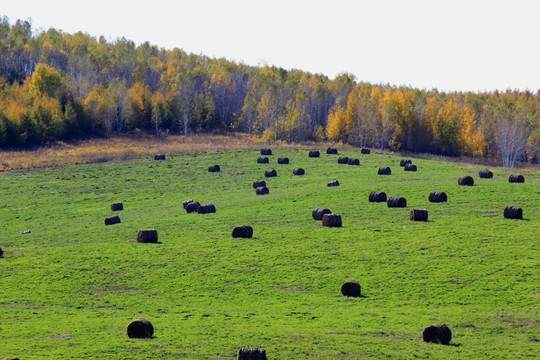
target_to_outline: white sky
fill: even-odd
[[[104,35],[109,41],[123,36],[139,44],[145,41],[169,49],[177,47],[189,52],[258,65],[261,61],[288,69],[296,68],[313,73],[322,73],[332,78],[342,72],[351,72],[360,81],[406,85],[423,89],[474,91],[515,89],[537,91],[540,87],[540,0],[346,0],[203,0],[177,1],[155,0],[148,1],[102,0],[0,0],[0,15],[7,15],[12,23],[17,19],[31,18],[34,29],[56,28],[71,33],[82,31],[97,37]]]

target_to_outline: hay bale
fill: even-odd
[[[264,195],[269,194],[269,190],[266,186],[256,187],[256,195]]]
[[[380,167],[378,170],[378,175],[391,175],[391,171],[390,167]]]
[[[157,154],[154,156],[154,160],[165,160],[165,155],[163,154]]]
[[[368,148],[362,148],[361,150],[361,154],[370,154],[370,149]]]
[[[321,207],[316,207],[312,212],[312,216],[314,220],[322,220],[322,219],[325,214],[330,214],[332,213],[329,209]]]
[[[279,157],[278,160],[278,164],[289,164],[289,158],[285,157]]]
[[[339,165],[340,164],[348,164],[349,160],[349,158],[344,156],[340,157],[339,157],[337,161]]]
[[[413,164],[408,164],[406,165],[405,165],[404,169],[405,171],[409,171],[416,172],[417,170],[417,166]]]
[[[276,177],[277,175],[277,173],[275,169],[269,169],[271,170],[266,170],[265,173],[265,177]]]
[[[423,341],[428,342],[444,344],[449,344],[452,338],[452,334],[450,329],[444,324],[434,324],[425,328],[423,332]]]
[[[342,226],[342,222],[341,215],[339,214],[335,214],[331,213],[333,214],[324,214],[322,218],[322,226],[325,227],[340,227]]]
[[[128,338],[149,338],[153,336],[154,330],[153,325],[147,320],[143,318],[139,318],[132,320],[127,326],[126,331]]]
[[[261,348],[239,348],[237,356],[237,360],[267,360],[266,352],[265,349]]]
[[[220,172],[220,166],[218,165],[212,165],[208,167],[208,171],[211,172]]]
[[[258,180],[254,182],[253,181],[252,187],[253,185],[253,188],[263,187],[266,186],[266,182],[263,180]]]
[[[511,175],[510,175],[508,180],[510,184],[511,183],[524,183],[524,176],[522,175],[517,175],[513,174]]]
[[[479,177],[482,178],[490,179],[493,178],[493,174],[490,170],[484,169],[479,171]]]
[[[405,167],[408,164],[412,164],[412,161],[408,159],[401,159],[400,161],[400,165],[401,167]]]
[[[336,148],[328,147],[326,151],[327,154],[338,154],[338,150]]]
[[[437,202],[435,203],[442,202],[447,202],[447,194],[444,192],[436,191],[434,191],[430,193],[428,198],[430,202]]]
[[[522,219],[523,217],[523,213],[522,208],[511,206],[506,206],[504,210],[504,216],[505,218],[514,219]]]
[[[187,205],[192,202],[194,202],[194,200],[193,199],[189,200],[183,201],[183,208],[186,209]]]
[[[327,183],[328,188],[329,187],[338,186],[340,185],[338,180],[333,180],[335,181],[331,181]]]
[[[463,175],[458,178],[458,183],[459,185],[472,186],[474,185],[474,181],[472,177],[470,176]]]
[[[199,214],[216,213],[216,209],[214,205],[212,204],[208,204],[206,205],[202,205],[198,207],[197,212]]]
[[[386,202],[387,200],[387,196],[385,192],[381,192],[371,191],[368,198],[369,202]]]
[[[111,225],[116,224],[121,222],[119,216],[115,215],[116,216],[111,216],[106,218],[105,221],[105,225]]]
[[[387,201],[387,206],[390,208],[403,208],[407,206],[407,203],[405,198],[401,197],[390,197]]]
[[[262,157],[258,157],[257,162],[258,163],[269,163],[269,159],[267,157],[261,156]]]
[[[355,158],[349,158],[348,163],[350,165],[354,165],[359,166],[360,164],[360,163],[359,159]]]
[[[232,237],[235,238],[252,238],[253,234],[253,229],[251,226],[247,225],[240,225],[242,226],[237,226],[233,229],[232,233]]]
[[[410,211],[410,220],[413,221],[428,221],[428,212],[426,209],[422,209],[412,208]]]
[[[0,247],[0,258],[3,258],[5,256],[3,254],[5,253],[3,251]]]
[[[260,154],[263,155],[272,155],[272,150],[269,148],[263,148],[261,149],[260,150]]]
[[[320,157],[320,152],[317,150],[310,150],[309,153],[309,157]]]
[[[193,202],[188,203],[185,207],[186,212],[188,213],[197,212],[198,208],[200,207],[200,203],[196,201],[191,201]]]
[[[145,229],[141,230],[138,230],[137,238],[137,242],[140,243],[157,243],[158,239],[158,235],[157,230],[153,229]]]
[[[361,294],[361,287],[360,285],[357,281],[351,280],[344,282],[341,287],[341,294],[344,296],[355,297],[359,297]]]
[[[123,210],[123,203],[121,202],[115,202],[117,203],[112,203],[111,206],[111,211],[119,211]]]
[[[305,173],[304,169],[300,168],[296,168],[293,170],[293,174],[296,175],[305,175]]]

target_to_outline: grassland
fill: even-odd
[[[540,305],[539,294],[540,173],[535,168],[519,170],[526,178],[524,185],[507,183],[511,170],[493,167],[494,179],[479,179],[478,172],[483,166],[413,158],[419,172],[403,172],[397,156],[380,152],[361,156],[359,150],[340,150],[340,155],[360,157],[361,166],[338,165],[336,154],[309,159],[305,149],[275,148],[269,164],[257,164],[258,151],[246,145],[236,149],[189,149],[167,154],[167,161],[154,161],[150,156],[120,157],[104,162],[0,173],[0,246],[6,254],[0,261],[2,295],[0,299],[0,355],[32,359],[233,359],[239,347],[264,347],[270,359],[411,359],[415,358],[448,359],[483,358],[502,359],[535,358],[539,352]],[[446,323],[454,334],[450,346],[422,343],[422,328],[433,323]],[[154,324],[155,337],[144,340],[127,339],[124,327],[135,317],[145,317]],[[311,209],[322,205],[343,216],[343,228],[325,228],[311,218]],[[368,203],[368,193],[373,190],[407,198],[407,209],[390,209],[383,203]],[[216,214],[185,214],[181,201],[191,199],[216,205]],[[270,168],[276,169],[279,177],[266,179],[271,194],[257,197],[250,184]],[[363,297],[350,299],[340,295],[340,285],[351,278],[361,283]],[[154,228],[159,232],[159,244],[136,244],[137,229]],[[105,227],[103,222],[116,200],[124,203],[120,224]],[[250,224],[255,229],[253,239],[233,239],[230,234],[235,225]],[[411,222],[408,218],[410,207],[428,208],[429,222]],[[522,206],[524,220],[508,220],[502,216],[505,205]],[[436,189],[448,193],[449,203],[428,203],[428,194]],[[457,177],[465,174],[474,176],[475,187],[457,186]],[[378,166],[391,166],[391,176],[376,176]],[[207,166],[219,163],[222,172],[209,174]],[[290,165],[277,165],[278,156],[289,156]],[[294,167],[304,167],[306,176],[292,176]],[[342,186],[327,189],[326,182],[337,179]]]

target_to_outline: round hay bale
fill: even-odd
[[[355,297],[359,297],[361,294],[361,287],[360,285],[357,281],[351,280],[344,282],[341,287],[341,294],[344,296]]]
[[[340,164],[348,164],[349,162],[349,158],[345,156],[341,156],[343,157],[339,157],[337,161],[339,165]]]
[[[359,166],[360,164],[360,162],[358,158],[349,158],[348,163],[350,165],[354,165]]]
[[[3,258],[5,256],[3,254],[5,253],[3,251],[0,247],[0,258]]]
[[[333,180],[335,181],[331,181],[327,183],[328,188],[329,187],[338,186],[340,185],[338,180]]]
[[[266,186],[266,182],[263,180],[258,180],[254,182],[253,181],[252,187],[253,185],[253,188],[263,187]]]
[[[206,205],[202,205],[198,207],[197,212],[198,214],[202,214],[215,213],[216,211],[216,209],[214,205],[212,204],[208,204]]]
[[[153,229],[145,229],[141,230],[138,230],[137,238],[137,242],[140,243],[157,243],[158,239],[158,235],[157,230]]]
[[[361,154],[370,154],[370,149],[368,148],[362,148],[361,150]]]
[[[391,171],[390,167],[380,167],[378,170],[378,175],[391,175]]]
[[[264,195],[269,194],[269,190],[266,186],[256,187],[256,195]]]
[[[220,166],[218,165],[212,165],[208,167],[208,171],[211,172],[220,172]]]
[[[128,338],[149,338],[153,336],[154,330],[153,325],[147,320],[143,318],[139,318],[132,320],[127,326],[126,331]]]
[[[338,154],[338,150],[336,148],[328,147],[326,151],[327,154]]]
[[[305,175],[305,172],[303,168],[296,168],[293,170],[293,174],[296,175]]]
[[[371,191],[369,195],[369,202],[386,202],[387,200],[387,196],[385,192],[379,192]]]
[[[260,154],[263,155],[272,155],[272,150],[269,148],[263,148],[260,150]]]
[[[474,185],[474,181],[472,177],[470,176],[463,175],[458,178],[458,184],[461,185],[468,186],[472,186]]]
[[[400,165],[401,167],[405,167],[408,164],[412,164],[412,161],[408,159],[401,159],[400,161]]]
[[[482,178],[490,179],[493,178],[493,174],[490,170],[484,169],[479,171],[479,177]]]
[[[401,197],[390,197],[387,201],[387,206],[390,208],[405,208],[407,203],[405,198]]]
[[[200,203],[196,201],[192,201],[186,205],[185,209],[187,213],[197,212],[198,208],[200,207]]]
[[[406,165],[405,165],[404,169],[405,171],[409,171],[416,172],[417,170],[417,166],[413,164],[408,164]]]
[[[426,209],[422,209],[412,208],[410,211],[410,220],[413,221],[428,221],[428,212]]]
[[[251,226],[247,225],[240,225],[242,226],[237,226],[233,229],[232,233],[232,237],[235,238],[252,238],[253,234],[253,229]]]
[[[522,219],[523,217],[523,213],[522,208],[511,206],[506,206],[504,210],[504,216],[505,218],[514,219]]]
[[[510,184],[511,183],[524,183],[524,176],[522,175],[517,175],[513,174],[511,175],[510,175],[508,180]]]
[[[450,329],[444,324],[434,324],[425,328],[423,332],[423,341],[428,342],[444,344],[449,344],[452,338],[452,334]]]
[[[339,214],[324,214],[322,218],[322,226],[325,227],[340,227],[342,226],[342,222],[341,215]]]
[[[275,169],[269,169],[271,170],[266,170],[265,173],[265,177],[276,177],[277,175],[277,173]]]
[[[278,160],[278,164],[289,164],[289,158],[285,157],[279,157]]]
[[[262,157],[258,157],[257,162],[258,163],[269,163],[269,161],[268,157],[260,156]]]
[[[316,207],[312,212],[312,216],[314,220],[322,220],[323,216],[326,214],[331,214],[331,212],[329,209],[321,207]]]
[[[447,194],[444,192],[436,191],[434,191],[430,193],[428,198],[430,202],[437,202],[435,203],[442,202],[447,202]]]
[[[320,157],[320,152],[317,150],[310,150],[309,153],[309,157]]]
[[[121,202],[116,202],[111,204],[111,211],[119,211],[123,210],[123,203]]]
[[[194,200],[193,199],[189,200],[183,201],[183,208],[186,209],[187,205],[192,202],[194,202]]]
[[[105,221],[105,225],[111,225],[116,224],[121,222],[119,216],[115,215],[116,216],[111,216],[106,218]]]
[[[154,156],[154,160],[165,160],[165,155],[163,154],[157,154]]]
[[[266,352],[265,349],[261,348],[239,348],[237,356],[237,360],[267,360]]]

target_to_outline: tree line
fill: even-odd
[[[343,73],[331,79],[321,74],[313,74],[296,69],[288,70],[273,66],[256,67],[228,60],[189,54],[178,48],[167,50],[145,42],[139,46],[124,38],[108,42],[103,36],[98,39],[82,32],[71,34],[53,29],[34,34],[29,20],[18,20],[12,25],[7,17],[0,17],[0,147],[40,143],[62,138],[128,132],[169,133],[177,134],[242,132],[261,136],[266,140],[304,141],[309,140],[327,140],[368,147],[490,159],[499,158],[505,166],[512,167],[518,161],[537,162],[540,157],[540,92],[510,90],[480,93],[468,92],[447,93],[386,84],[372,84],[359,81],[351,74]]]

